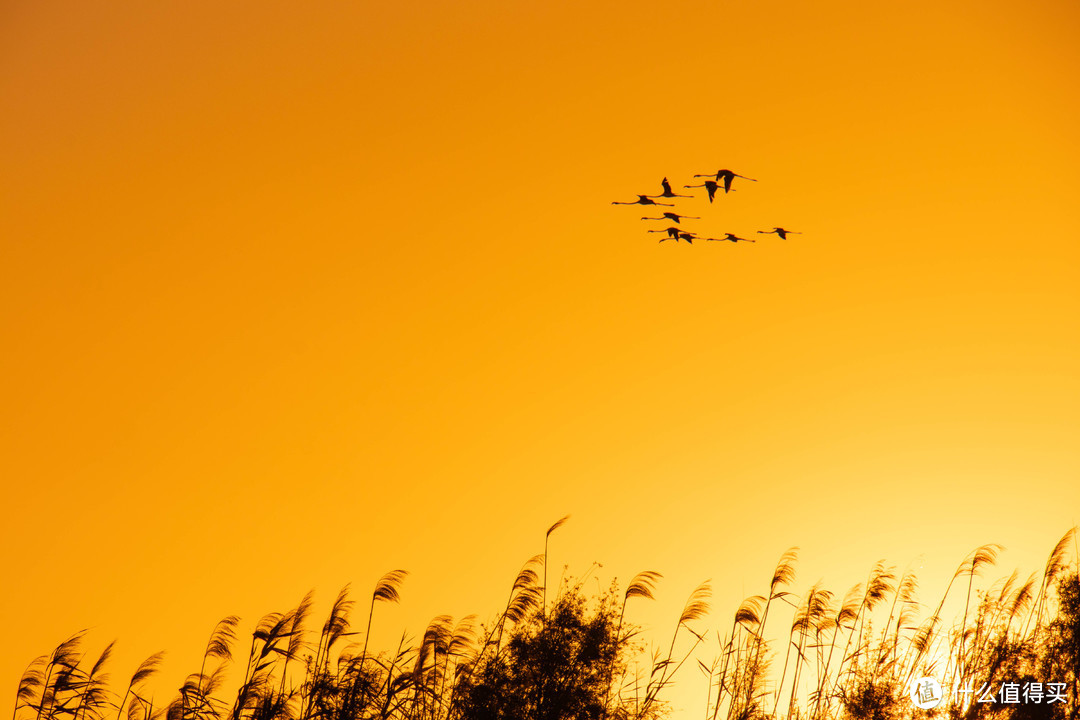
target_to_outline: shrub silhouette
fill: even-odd
[[[1058,605],[1056,615],[1048,625],[1047,651],[1043,656],[1044,660],[1041,675],[1067,684],[1067,696],[1072,700],[1067,704],[1056,704],[1052,707],[1060,716],[1075,720],[1080,717],[1080,636],[1080,574],[1073,572],[1059,579],[1057,588]]]
[[[862,720],[896,720],[903,717],[903,702],[898,683],[891,679],[874,679],[867,676],[860,676],[853,681],[850,688],[843,689],[842,704],[847,718]]]
[[[621,707],[622,701],[615,701],[616,707],[607,709],[609,672],[617,678],[625,674],[630,636],[618,636],[619,612],[609,593],[591,610],[577,587],[563,592],[545,614],[538,609],[516,626],[502,651],[487,658],[467,677],[463,677],[457,688],[461,720],[599,720],[604,717],[621,718],[631,715],[631,707]]]

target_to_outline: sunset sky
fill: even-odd
[[[409,569],[401,605],[379,607],[372,643],[384,648],[439,614],[493,616],[522,562],[543,549],[544,530],[564,514],[572,519],[551,538],[551,572],[625,582],[642,569],[664,573],[656,603],[632,611],[658,637],[669,637],[687,594],[707,577],[714,587],[713,627],[727,626],[740,598],[763,591],[782,551],[800,546],[799,593],[819,578],[841,595],[880,558],[918,571],[929,604],[967,552],[985,542],[1005,545],[998,574],[1034,572],[1080,511],[1080,6],[1068,0],[868,3],[853,0],[614,2],[18,2],[0,0],[0,467],[6,510],[0,530],[0,616],[7,618],[0,676],[9,703],[25,664],[84,627],[94,648],[119,637],[114,678],[125,678],[152,651],[169,652],[156,694],[163,703],[197,666],[207,635],[220,617],[288,610],[312,587],[323,606],[349,581],[360,603],[386,570]],[[758,243],[659,243],[647,208],[611,205],[723,167],[751,177],[726,196],[677,201],[689,230],[756,238]],[[668,696],[677,710],[696,713],[706,691],[698,674]],[[802,232],[786,239],[755,233],[777,225]]]

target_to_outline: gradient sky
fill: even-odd
[[[234,612],[251,625],[264,613],[291,608],[313,587],[324,604],[348,581],[362,598],[384,571],[410,569],[401,606],[380,608],[372,643],[386,645],[440,613],[492,615],[550,523],[569,512],[573,519],[552,538],[552,573],[595,571],[604,584],[649,568],[665,574],[657,603],[634,617],[666,637],[693,586],[712,578],[716,626],[726,626],[741,597],[762,591],[782,550],[800,545],[799,592],[819,578],[840,594],[881,558],[918,568],[925,589],[941,585],[968,551],[987,541],[1005,544],[1001,572],[1037,570],[1056,541],[1080,516],[1080,74],[1080,9],[1074,2],[638,2],[46,2],[0,2],[0,399],[0,468],[7,510],[0,532],[0,615],[9,619],[0,673],[9,701],[25,664],[84,626],[98,647],[118,636],[117,679],[156,649],[170,652],[159,700],[194,669],[213,623]],[[701,198],[679,204],[704,234],[735,232],[759,243],[658,243],[638,208],[610,205],[725,166],[757,179],[711,205]],[[699,675],[668,698],[687,711],[705,695]],[[778,225],[802,231],[786,240],[754,232]]]

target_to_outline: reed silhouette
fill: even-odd
[[[405,570],[390,571],[374,584],[363,632],[353,629],[348,585],[337,594],[323,622],[312,629],[313,594],[308,592],[293,609],[265,614],[246,635],[237,616],[227,616],[212,628],[198,667],[166,703],[156,703],[148,687],[163,663],[163,652],[150,656],[119,687],[111,688],[107,673],[115,643],[93,656],[83,650],[86,631],[78,632],[30,662],[17,685],[13,720],[596,720],[653,720],[670,714],[663,695],[675,684],[692,684],[706,691],[706,720],[905,718],[1076,720],[1080,715],[1080,586],[1075,554],[1076,528],[1069,530],[1053,549],[1042,572],[1022,580],[1017,572],[992,582],[983,580],[1003,549],[997,544],[980,545],[962,560],[927,617],[921,619],[917,577],[880,561],[841,598],[818,582],[799,596],[794,590],[797,548],[784,552],[761,593],[744,599],[727,626],[708,630],[710,583],[703,583],[689,595],[668,642],[648,653],[638,627],[627,620],[632,598],[652,599],[661,574],[643,571],[626,586],[587,596],[582,580],[548,589],[546,569],[550,537],[566,521],[565,517],[547,529],[543,552],[529,559],[514,578],[504,608],[486,623],[439,614],[413,642],[405,633],[395,648],[373,650],[369,641],[378,603],[401,603]],[[909,698],[914,678],[933,675],[948,692],[937,710],[917,711]],[[971,694],[987,686],[998,700],[983,703]],[[684,671],[696,665],[705,683]],[[1026,700],[1015,700],[1022,684]]]

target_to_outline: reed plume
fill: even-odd
[[[109,705],[107,693],[108,677],[104,672],[104,668],[111,656],[115,645],[115,641],[108,644],[90,670],[82,679],[78,701],[71,720],[89,720],[100,720],[105,709]]]
[[[570,515],[566,515],[550,526],[545,535],[544,551],[543,556],[543,567],[544,569],[542,591],[541,606],[545,615],[547,605],[546,600],[548,557],[548,543],[551,535],[569,520]]]
[[[1048,557],[1038,595],[1034,603],[1035,622],[1033,636],[1038,634],[1044,608],[1047,592],[1059,575],[1068,568],[1067,557],[1069,543],[1075,541],[1077,530],[1075,526],[1067,531],[1058,542]]]
[[[710,608],[709,599],[712,593],[709,581],[705,581],[692,591],[685,604],[678,621],[666,657],[654,660],[650,677],[641,706],[642,712],[648,713],[657,700],[659,693],[668,686],[673,676],[683,665],[691,655],[704,636],[690,628],[688,624],[701,619],[707,615]],[[679,661],[674,659],[675,644],[679,634],[679,630],[685,628],[696,640]]]
[[[651,600],[655,599],[653,594],[657,581],[664,577],[657,571],[644,571],[634,576],[624,592],[619,614],[615,635],[617,642],[622,642],[624,639],[622,633],[623,624],[627,602],[631,597],[641,597]],[[609,711],[612,691],[615,660],[613,656],[608,668],[607,687],[607,695],[604,708],[604,717],[606,718]]]
[[[164,651],[159,651],[149,657],[141,663],[133,674],[117,708],[116,720],[120,720],[129,696],[136,694],[136,689],[158,672],[165,655]]]
[[[61,709],[65,709],[61,699],[72,690],[73,680],[82,656],[80,652],[81,643],[87,631],[84,629],[60,643],[46,659],[39,675],[33,672],[34,663],[24,674],[24,680],[20,682],[20,692],[27,694],[28,688],[41,687],[36,705],[31,699],[26,703],[36,711],[36,720],[43,718],[52,718],[58,705]]]
[[[366,658],[375,603],[378,601],[394,603],[400,603],[400,595],[399,588],[408,575],[408,571],[402,570],[393,570],[382,576],[375,586],[370,604],[369,615],[364,637],[364,647],[361,658]]]
[[[773,600],[786,600],[790,593],[779,589],[788,586],[794,581],[798,547],[792,547],[784,552],[774,569],[769,589],[769,593],[765,600],[761,618],[757,641],[753,650],[750,668],[746,677],[753,678],[759,677],[761,673],[761,654],[767,645],[764,639],[765,627]],[[753,712],[755,701],[753,695],[755,688],[751,686],[746,689],[747,694],[744,705],[746,712]]]

